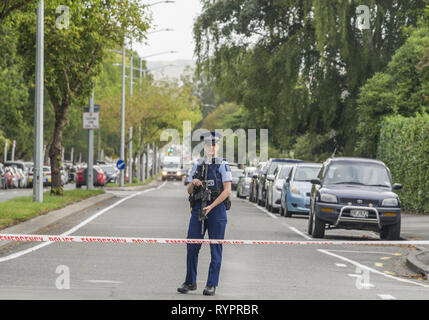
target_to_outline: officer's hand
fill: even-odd
[[[210,204],[209,206],[208,206],[204,208],[203,209],[206,215],[206,217],[213,208]]]
[[[194,179],[192,182],[193,185],[197,187],[200,186],[202,186],[202,182],[198,179]]]

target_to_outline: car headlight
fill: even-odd
[[[176,173],[177,176],[180,176],[181,174],[180,170],[179,172],[178,170]]]
[[[299,187],[297,186],[292,185],[290,188],[291,193],[294,194],[299,195],[300,193]]]
[[[387,198],[389,199],[384,199],[382,203],[382,206],[385,207],[398,207],[399,203],[397,199],[395,198]]]
[[[321,194],[320,200],[321,202],[334,203],[338,203],[338,200],[336,196],[335,195],[327,194]]]
[[[167,173],[166,171],[162,171],[162,175],[164,176],[168,174]]]

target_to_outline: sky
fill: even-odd
[[[193,31],[193,23],[195,19],[201,11],[200,0],[175,0],[175,3],[164,3],[155,5],[150,8],[152,13],[154,27],[148,32],[169,28],[175,31],[160,32],[149,34],[145,44],[134,44],[133,49],[138,51],[139,55],[143,57],[154,54],[167,51],[178,51],[178,53],[161,55],[147,58],[148,61],[172,61],[181,59],[188,60],[194,60],[193,54],[194,52]],[[160,0],[145,0],[148,4],[157,2]]]

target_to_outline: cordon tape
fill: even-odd
[[[78,236],[46,235],[12,234],[0,234],[0,241],[36,242],[65,243],[96,243],[137,244],[211,244],[234,245],[274,245],[297,246],[339,245],[342,246],[401,246],[424,245],[429,245],[429,241],[341,241],[290,241],[272,240],[268,241],[262,240],[227,240],[205,239],[180,239],[158,238],[121,237]]]

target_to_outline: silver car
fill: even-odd
[[[279,212],[281,205],[281,199],[282,189],[284,184],[286,180],[293,168],[294,168],[295,164],[290,164],[288,165],[284,165],[278,166],[274,174],[274,179],[268,185],[267,191],[267,195],[266,208],[271,212]],[[267,177],[268,180],[272,177]]]
[[[236,168],[231,168],[232,178],[232,190],[236,190],[237,188],[239,178],[244,172],[244,170]]]
[[[244,169],[244,173],[240,176],[237,187],[237,197],[242,198],[247,198],[250,194],[250,186],[252,179],[254,172],[255,174],[256,168],[254,167],[248,167]]]

